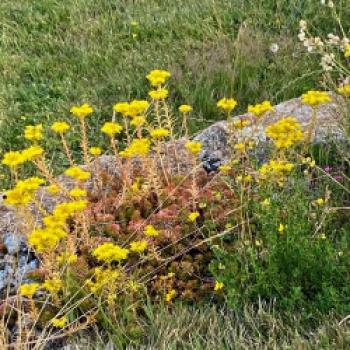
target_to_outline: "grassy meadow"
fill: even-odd
[[[39,308],[29,290],[20,292],[30,300],[28,308],[21,305],[8,315],[1,310],[0,347],[18,350],[31,349],[28,328],[14,341],[4,330],[22,312],[36,315],[35,325],[43,332],[33,349],[57,349],[67,343],[74,349],[203,349],[350,349],[350,329],[346,317],[350,313],[349,288],[350,228],[348,217],[350,202],[349,160],[345,143],[329,150],[313,148],[302,138],[300,126],[293,120],[277,126],[277,134],[286,126],[290,145],[270,154],[278,160],[265,171],[277,174],[278,182],[265,185],[263,172],[255,160],[249,159],[250,139],[233,145],[237,160],[217,176],[208,177],[197,169],[198,144],[188,142],[192,173],[183,178],[157,172],[148,153],[150,146],[159,156],[161,143],[169,135],[160,123],[133,135],[140,142],[136,150],[122,131],[100,130],[102,124],[111,120],[112,106],[119,102],[149,99],[150,84],[145,75],[156,68],[172,72],[165,85],[169,92],[168,100],[154,98],[142,111],[156,119],[173,113],[174,134],[178,134],[183,120],[177,110],[184,103],[193,107],[187,122],[191,135],[228,115],[246,113],[248,105],[267,100],[273,105],[313,90],[335,90],[347,76],[349,69],[340,65],[328,73],[323,70],[319,53],[307,51],[297,36],[301,19],[308,22],[308,33],[325,39],[330,32],[350,36],[350,1],[335,1],[335,9],[312,0],[1,0],[0,5],[0,157],[29,145],[22,132],[27,125],[42,124],[46,132],[56,120],[73,123],[66,139],[76,164],[91,165],[87,155],[87,144],[102,148],[118,157],[114,136],[118,136],[121,146],[141,157],[146,175],[132,173],[127,153],[121,180],[103,197],[95,193],[83,194],[85,172],[74,168],[78,196],[61,187],[56,191],[74,200],[75,208],[65,206],[60,218],[45,213],[50,220],[59,222],[58,237],[51,248],[58,256],[50,255],[38,237],[30,243],[45,267],[33,277],[45,291]],[[42,137],[41,131],[30,141],[45,148],[45,158],[26,163],[20,176],[41,175],[46,185],[55,186],[49,172],[56,175],[75,165],[63,151],[60,137]],[[0,188],[15,188],[16,172],[1,164]],[[148,240],[133,241],[140,221],[152,223]],[[112,242],[122,258],[104,259],[104,251],[97,249]],[[218,108],[217,101],[224,97],[234,97],[238,106]],[[85,196],[90,202],[88,216],[79,210]],[[157,236],[170,225],[176,238]],[[147,142],[140,136],[153,132],[155,128],[166,136],[151,136]],[[341,176],[341,180],[324,175],[325,166]],[[19,211],[30,217],[27,206],[20,202]],[[94,113],[81,110],[83,102],[91,105]],[[59,265],[71,257],[74,264]],[[194,253],[188,253],[186,245],[196,248]],[[89,127],[81,122],[87,115]],[[181,186],[176,196],[171,191]],[[162,275],[159,282],[155,271]]]
[[[234,95],[239,101],[238,112],[244,112],[248,104],[267,99],[275,103],[298,96],[303,92],[313,87],[323,87],[319,57],[309,56],[297,41],[298,22],[302,19],[309,20],[316,35],[337,31],[336,26],[329,16],[329,9],[320,7],[317,1],[286,0],[266,1],[207,0],[197,1],[140,0],[136,1],[49,0],[23,1],[3,0],[0,5],[1,27],[0,68],[2,73],[0,87],[1,151],[7,151],[23,144],[21,133],[24,126],[31,123],[50,124],[56,117],[69,119],[70,105],[89,101],[96,109],[96,125],[110,117],[112,103],[145,96],[148,88],[145,76],[148,71],[157,67],[170,70],[173,74],[170,97],[175,107],[184,102],[193,105],[195,112],[190,122],[191,131],[197,131],[221,118],[214,102],[221,96]],[[345,1],[339,1],[341,18],[348,18],[350,5]],[[269,46],[277,42],[281,49],[275,54],[271,53]],[[49,147],[55,152],[56,142],[50,142]],[[95,135],[92,127],[91,135]]]

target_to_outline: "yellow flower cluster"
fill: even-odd
[[[19,289],[19,293],[20,295],[25,297],[32,298],[32,297],[35,293],[40,287],[40,284],[38,283],[32,283],[28,284],[22,284]]]
[[[323,91],[317,91],[311,90],[301,96],[301,99],[302,103],[307,104],[313,107],[316,107],[321,104],[331,102],[332,100],[330,96],[327,92]]]
[[[348,45],[345,45],[344,50],[344,55],[347,59],[348,58],[350,57],[350,44],[346,44]]]
[[[29,125],[25,127],[24,136],[27,140],[35,142],[36,141],[40,141],[43,137],[43,133],[42,135],[43,128],[42,124],[37,124],[39,125]]]
[[[192,107],[189,105],[187,105],[183,104],[185,105],[180,105],[179,107],[179,111],[182,113],[190,113],[188,112],[192,111]]]
[[[258,117],[262,116],[265,113],[269,111],[273,111],[274,110],[272,106],[270,101],[263,101],[262,103],[254,105],[249,105],[248,108],[248,112],[253,114]]]
[[[61,203],[56,206],[51,215],[49,215],[43,218],[43,222],[45,225],[45,227],[33,230],[29,235],[28,242],[36,251],[41,252],[45,250],[49,250],[54,248],[59,242],[59,241],[67,236],[67,232],[65,230],[65,225],[67,218],[75,214],[75,213],[83,211],[87,205],[87,200],[76,200],[78,201],[67,202]]]
[[[53,132],[61,134],[65,133],[66,131],[70,129],[70,125],[68,123],[61,121],[57,121],[52,124],[51,129]]]
[[[200,152],[202,148],[202,144],[200,142],[194,141],[188,141],[187,143],[186,141],[185,147],[188,151],[195,155],[198,155]]]
[[[77,188],[72,188],[74,189],[70,190],[69,195],[73,197],[86,197],[87,195],[87,191],[85,189]]]
[[[106,122],[101,129],[102,132],[106,134],[110,137],[114,136],[114,135],[118,134],[122,131],[123,127],[119,124],[114,122]]]
[[[137,116],[133,118],[130,123],[131,125],[137,127],[142,125],[146,123],[146,118],[143,116]]]
[[[286,161],[278,160],[271,160],[267,163],[263,164],[259,170],[259,173],[262,179],[266,179],[268,177],[278,182],[283,182],[285,179],[286,175],[291,172],[294,168],[294,164]]]
[[[223,289],[224,287],[224,283],[217,281],[215,283],[214,289],[215,291],[219,291]]]
[[[10,168],[14,168],[25,162],[26,160],[23,155],[22,152],[18,151],[10,151],[6,153],[3,158],[2,163],[3,164],[10,167]]]
[[[120,271],[113,269],[113,270],[108,268],[104,269],[100,267],[96,267],[94,270],[94,279],[90,279],[86,282],[87,286],[93,294],[97,294],[100,291],[105,289],[105,287],[114,283],[120,275]]]
[[[145,228],[144,232],[145,234],[146,235],[150,237],[154,237],[159,236],[159,234],[158,229],[157,231],[153,225],[147,225]]]
[[[82,119],[93,113],[93,109],[92,108],[89,104],[85,103],[80,106],[73,106],[70,110],[71,113],[81,119]]]
[[[51,320],[52,325],[55,327],[59,328],[63,328],[68,324],[68,320],[67,316],[64,316],[60,318],[55,318]]]
[[[55,278],[45,280],[45,281],[43,284],[43,286],[49,293],[54,294],[58,294],[61,290],[63,286],[62,280],[56,277],[53,277]]]
[[[339,87],[337,91],[341,94],[347,97],[350,97],[350,84],[346,84],[348,85],[345,85],[341,87]]]
[[[67,169],[64,173],[68,176],[80,181],[84,181],[90,178],[91,174],[90,173],[83,170],[79,167],[78,166],[74,166]]]
[[[30,161],[35,159],[41,156],[44,152],[44,150],[39,146],[35,145],[27,148],[21,151],[10,151],[4,154],[4,156],[2,160],[2,164],[7,166],[13,169],[26,162],[26,161]]]
[[[59,241],[67,236],[67,232],[61,228],[57,227],[47,227],[49,228],[34,229],[30,234],[28,238],[28,243],[38,252],[42,252],[46,250],[51,250],[57,245]]]
[[[129,251],[128,249],[123,248],[116,244],[110,243],[104,243],[95,249],[92,253],[93,256],[98,260],[102,262],[109,263],[113,262],[114,261],[119,261],[124,260],[127,258]]]
[[[173,289],[169,291],[165,296],[165,300],[166,302],[170,302],[171,300],[175,298],[176,294],[176,291]]]
[[[130,251],[136,252],[139,253],[145,251],[147,248],[148,244],[146,240],[140,240],[142,241],[137,241],[131,242],[130,247]]]
[[[156,139],[161,138],[167,137],[169,134],[170,133],[169,130],[162,128],[158,128],[153,130],[150,132],[152,138]]]
[[[233,98],[221,98],[217,103],[217,107],[221,108],[222,109],[227,112],[231,112],[236,106],[237,105],[237,101]]]
[[[237,119],[232,122],[234,127],[238,129],[242,129],[250,125],[251,123],[252,122],[248,119],[240,118],[241,119]]]
[[[5,192],[5,198],[4,203],[11,205],[25,205],[29,203],[33,198],[35,192],[41,185],[45,183],[45,180],[37,177],[32,177],[25,180],[21,180],[17,182],[16,186],[10,190]]]
[[[149,91],[149,95],[152,99],[157,100],[161,100],[167,98],[168,94],[168,90],[164,88],[160,88],[156,90],[153,90]]]
[[[191,212],[188,216],[189,221],[193,222],[197,220],[197,219],[200,215],[198,211],[194,211],[196,212]]]
[[[117,112],[122,114],[125,118],[126,117],[128,116],[133,118],[140,115],[143,115],[149,106],[149,102],[145,100],[133,100],[133,101],[129,103],[127,102],[123,102],[117,103],[113,106],[113,110]]]
[[[147,155],[150,149],[151,143],[149,139],[145,138],[140,138],[142,139],[134,139],[128,147],[124,150],[118,153],[122,156],[128,158],[136,156],[143,156]]]
[[[150,82],[152,86],[158,86],[164,84],[165,84],[166,80],[171,76],[170,72],[163,70],[155,69],[157,70],[152,70],[146,77]]]
[[[283,148],[287,148],[302,140],[303,138],[303,134],[301,126],[299,122],[293,117],[286,117],[267,127],[266,126],[265,132],[267,136],[271,138],[274,142],[277,148],[281,149]]]
[[[89,151],[91,155],[95,156],[99,156],[102,152],[102,149],[99,147],[90,147]]]

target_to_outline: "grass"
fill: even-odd
[[[175,106],[185,102],[192,104],[196,112],[191,124],[192,131],[196,131],[220,118],[214,103],[216,99],[225,95],[235,95],[240,103],[238,112],[244,111],[248,103],[254,103],[266,98],[276,103],[299,95],[307,89],[319,85],[320,69],[318,59],[306,55],[295,42],[299,20],[304,17],[315,25],[314,31],[326,33],[335,30],[327,8],[321,9],[314,1],[288,0],[266,1],[211,0],[191,1],[178,0],[174,1],[129,1],[55,0],[19,1],[5,0],[0,3],[1,26],[0,68],[3,74],[0,83],[1,150],[7,151],[22,144],[21,131],[26,124],[41,122],[47,124],[57,117],[69,118],[69,109],[72,104],[88,100],[97,110],[95,117],[96,124],[110,117],[111,111],[110,106],[117,101],[144,96],[148,89],[144,76],[150,69],[158,67],[169,69],[173,74],[171,85],[171,99],[175,101]],[[349,14],[350,5],[340,0],[341,15],[345,18]],[[281,46],[277,54],[272,54],[269,50],[270,44],[276,42]],[[55,142],[50,149],[55,152]]]
[[[235,349],[239,350],[258,349],[264,350],[273,349],[289,350],[302,349],[329,350],[334,349],[347,349],[350,345],[350,336],[349,329],[332,316],[320,320],[320,325],[310,332],[306,331],[304,327],[300,325],[298,315],[288,316],[288,319],[284,319],[279,315],[274,313],[273,308],[260,304],[257,308],[247,307],[239,313],[210,306],[206,306],[199,308],[190,307],[179,303],[173,310],[162,307],[148,311],[148,319],[143,321],[142,326],[143,332],[133,340],[129,339],[129,346],[125,349],[148,349],[171,350],[175,349],[192,350],[222,350]],[[105,349],[108,342],[102,340],[102,334],[88,337],[82,334],[82,337],[74,338],[69,343],[73,349],[80,349],[81,344],[84,344],[84,349]],[[118,347],[116,342],[111,340],[109,344],[114,344]]]

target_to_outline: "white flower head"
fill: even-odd
[[[307,22],[304,20],[300,20],[299,25],[300,29],[304,31],[306,30],[307,26]]]
[[[269,46],[271,47],[269,48],[272,53],[277,53],[279,49],[279,45],[277,43],[273,43]]]

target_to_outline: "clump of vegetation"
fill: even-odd
[[[123,347],[129,340],[138,342],[143,331],[142,318],[151,318],[151,307],[166,305],[170,310],[177,301],[199,305],[208,301],[224,302],[236,310],[243,310],[247,304],[272,303],[277,311],[291,313],[305,310],[301,322],[312,321],[333,311],[337,316],[350,313],[348,280],[350,276],[348,224],[341,215],[348,209],[350,180],[344,171],[338,179],[331,175],[332,159],[324,166],[312,142],[317,125],[318,106],[332,102],[332,96],[328,91],[309,90],[301,96],[302,103],[311,107],[310,123],[303,129],[297,119],[288,115],[273,123],[268,123],[269,113],[275,111],[270,100],[248,106],[245,117],[234,117],[238,102],[231,95],[221,98],[212,108],[226,117],[230,159],[213,173],[204,172],[200,157],[203,145],[190,136],[189,124],[192,114],[193,105],[181,104],[175,113],[168,100],[170,71],[156,69],[145,75],[150,87],[147,98],[114,103],[110,120],[103,123],[98,141],[91,142],[89,127],[95,111],[88,103],[71,107],[72,121],[59,120],[52,123],[49,128],[42,124],[26,125],[24,131],[25,148],[5,153],[1,163],[9,168],[9,176],[14,186],[5,192],[5,203],[14,207],[29,245],[40,261],[40,267],[29,276],[30,280],[20,286],[13,302],[6,302],[2,309],[2,336],[5,345],[21,348],[23,344],[42,344],[44,340],[60,338],[94,326],[107,332]],[[301,21],[299,38],[308,50],[321,54],[324,71],[328,72],[330,67],[339,73],[349,75],[347,64],[350,54],[350,42],[332,37],[326,46],[308,32],[306,23]],[[51,138],[58,138],[67,167],[64,171],[65,181],[56,177],[49,163],[49,151],[45,149]],[[263,120],[266,125],[265,132],[269,139],[264,162],[259,162],[254,156],[254,149],[258,146],[256,135]],[[346,98],[350,96],[349,80],[343,79],[336,91]],[[52,208],[40,199],[51,196],[55,204]],[[7,331],[10,327],[17,329],[15,336]],[[79,140],[69,134],[78,130]],[[328,53],[330,49],[337,50],[337,55]]]

